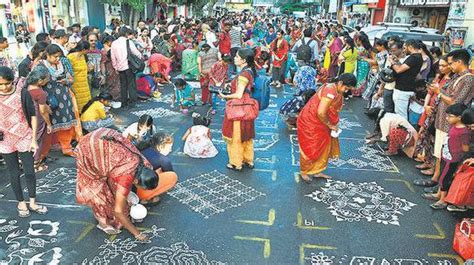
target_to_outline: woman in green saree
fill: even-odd
[[[181,72],[183,76],[184,79],[189,80],[199,80],[199,72],[197,58],[198,60],[198,43],[197,41],[193,41],[192,46],[184,50],[182,54],[182,67]]]

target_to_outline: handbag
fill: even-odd
[[[145,62],[142,60],[137,56],[131,52],[130,45],[130,40],[127,40],[127,58],[129,65],[129,69],[134,73],[142,72],[144,70],[145,66]]]
[[[47,104],[50,106],[51,110],[57,110],[59,107],[59,102],[55,95],[53,94],[48,94],[47,99]]]
[[[463,163],[456,172],[455,176],[445,200],[447,202],[454,205],[464,206],[467,205],[474,205],[474,167],[469,165],[468,163]]]
[[[232,99],[227,101],[225,110],[225,114],[227,118],[231,121],[251,121],[255,120],[258,116],[259,112],[259,106],[258,101],[250,97],[248,93],[244,93],[241,99]]]
[[[460,255],[465,260],[474,258],[474,221],[471,219],[465,218],[462,222],[457,224],[454,235],[453,246],[454,251]]]

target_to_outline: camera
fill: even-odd
[[[56,80],[62,80],[66,79],[66,73],[62,73],[61,75],[57,76]]]
[[[225,95],[227,95],[232,94],[230,90],[230,87],[228,86],[222,87],[214,86],[210,85],[209,88],[210,93],[213,93],[218,94],[220,92]]]
[[[2,131],[0,131],[0,141],[3,141],[4,139],[4,132]]]

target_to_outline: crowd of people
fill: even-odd
[[[465,211],[474,206],[473,182],[456,177],[462,165],[473,166],[472,147],[474,76],[469,70],[470,54],[462,48],[443,55],[438,47],[429,47],[421,40],[402,40],[395,35],[387,40],[378,39],[372,44],[366,34],[358,28],[352,35],[341,24],[286,16],[233,14],[219,18],[178,18],[150,22],[140,21],[136,28],[125,25],[115,18],[102,33],[97,27],[74,24],[66,28],[63,21],[48,33],[39,33],[28,55],[17,65],[7,54],[7,39],[0,39],[0,117],[0,153],[6,166],[18,205],[18,216],[27,217],[32,212],[45,214],[48,210],[36,202],[36,187],[35,172],[48,171],[48,155],[54,143],[58,143],[64,156],[76,157],[77,165],[77,201],[92,208],[99,229],[108,234],[118,234],[123,226],[139,240],[146,240],[129,218],[128,194],[133,190],[143,203],[151,207],[160,201],[160,196],[177,185],[177,176],[168,155],[173,148],[173,136],[156,129],[151,116],[144,115],[122,132],[117,131],[110,107],[133,109],[138,100],[163,96],[163,86],[170,84],[174,87],[172,108],[177,108],[185,114],[192,112],[193,125],[183,136],[185,154],[195,158],[211,158],[217,155],[208,126],[217,110],[217,102],[227,101],[222,129],[228,155],[227,169],[238,171],[254,168],[255,113],[242,105],[251,105],[257,76],[271,76],[271,86],[277,90],[286,85],[292,87],[295,95],[280,106],[281,117],[289,128],[296,128],[300,149],[300,176],[307,184],[314,178],[331,178],[324,173],[330,160],[339,158],[339,114],[346,100],[362,97],[357,103],[366,105],[366,114],[374,119],[375,131],[366,138],[367,145],[379,143],[387,149],[382,155],[391,156],[401,152],[421,163],[415,167],[431,178],[416,180],[415,185],[430,187],[422,197],[435,201],[431,208]],[[25,202],[20,181],[21,170],[25,173],[30,205]],[[29,34],[20,26],[16,37],[24,43],[29,43]],[[209,106],[208,116],[196,114],[197,105]],[[200,92],[190,85],[191,81],[200,82]],[[196,93],[201,94],[201,102],[197,102]]]

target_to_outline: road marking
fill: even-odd
[[[43,205],[56,208],[86,208],[86,206],[78,205],[62,204],[58,204],[42,202],[39,204]],[[0,202],[9,202],[17,204],[19,202],[16,200],[0,200]]]
[[[236,222],[238,222],[248,224],[252,224],[268,226],[272,226],[274,223],[276,218],[276,214],[274,209],[270,209],[268,215],[268,219],[267,221],[249,220],[236,220]]]
[[[304,264],[305,250],[306,249],[312,249],[329,250],[334,250],[338,249],[336,247],[321,245],[316,245],[308,244],[302,243],[299,248],[300,264]]]
[[[260,169],[254,169],[254,171],[259,172],[263,172],[272,173],[272,178],[271,176],[272,181],[276,181],[277,177],[277,172],[276,170]]]
[[[297,221],[296,226],[300,229],[320,230],[328,230],[332,229],[330,227],[320,226],[316,226],[315,227],[314,222],[310,222],[312,223],[308,225],[306,225],[306,219],[303,225],[303,218],[301,213],[300,210],[297,214]]]
[[[438,240],[443,240],[446,238],[446,234],[445,233],[441,227],[438,223],[433,223],[433,225],[437,231],[439,233],[437,234],[416,234],[415,237],[420,238]]]
[[[85,226],[78,238],[75,241],[75,243],[77,243],[79,242],[87,236],[96,226],[95,224],[87,222],[81,221],[79,221],[69,220],[68,223],[76,224],[85,225]]]
[[[271,250],[270,239],[264,238],[254,237],[250,237],[234,236],[234,239],[239,240],[255,241],[264,243],[264,249],[263,254],[264,258],[268,258],[270,256],[271,252]]]
[[[415,190],[411,183],[409,181],[401,179],[385,179],[385,181],[397,182],[401,182],[404,183],[411,192],[415,193]]]
[[[464,263],[464,261],[460,256],[451,254],[433,253],[428,253],[429,258],[430,257],[443,258],[447,258],[455,260],[458,262],[458,265],[463,265]]]

